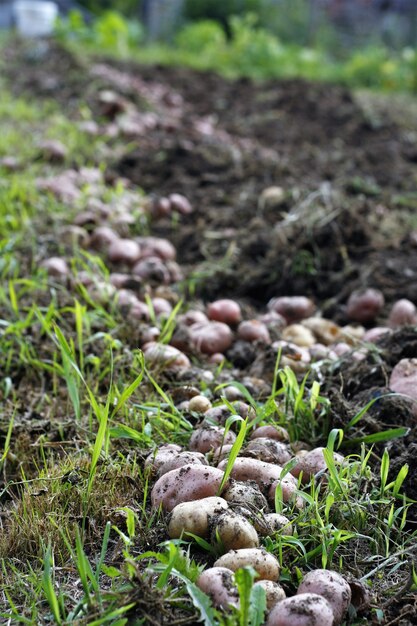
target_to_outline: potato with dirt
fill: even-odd
[[[247,548],[257,548],[259,545],[259,539],[257,531],[246,518],[230,510],[226,510],[213,519],[211,535],[211,542],[214,546],[218,541],[225,551]]]
[[[251,566],[258,574],[260,579],[276,581],[279,579],[280,567],[277,559],[272,554],[261,548],[247,548],[245,549],[231,550],[219,558],[214,565],[218,567],[225,567],[235,571],[246,566]]]
[[[199,500],[183,502],[174,507],[172,511],[168,527],[168,533],[170,538],[180,538],[183,534],[190,533],[203,538],[208,538],[210,533],[210,522],[213,517],[219,515],[228,509],[228,503],[222,498],[214,496],[205,498]]]
[[[178,503],[194,500],[199,500],[207,497],[216,496],[223,478],[224,472],[216,468],[200,465],[186,465],[178,469],[171,470],[158,479],[153,488],[151,494],[151,501],[154,508],[161,506],[165,511],[171,511]]]
[[[225,567],[215,566],[204,571],[198,578],[196,583],[199,588],[210,597],[215,607],[225,609],[231,606],[239,607],[239,596],[237,588],[235,584],[233,571]]]
[[[281,600],[272,609],[266,622],[266,626],[334,626],[334,617],[331,607],[325,598],[319,595],[311,593],[305,593]]]
[[[338,573],[324,569],[317,569],[309,572],[305,575],[297,591],[297,595],[307,593],[317,594],[325,598],[331,607],[334,615],[334,626],[338,626],[343,620],[347,612],[352,597],[351,588],[345,579]]]
[[[190,450],[205,453],[212,451],[224,445],[228,445],[233,444],[236,439],[236,435],[229,430],[226,434],[225,428],[218,426],[206,426],[203,428],[196,429],[193,433],[190,439],[189,446]]]
[[[301,480],[303,484],[307,484],[313,476],[321,472],[326,472],[328,469],[326,461],[323,453],[325,449],[324,447],[318,447],[302,455],[299,459],[298,463],[292,468],[291,473],[293,476],[297,478],[301,475]],[[344,458],[341,454],[334,452],[333,455],[334,462],[339,465],[343,463]]]

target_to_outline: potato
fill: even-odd
[[[69,268],[64,258],[58,257],[51,257],[46,259],[41,263],[41,267],[47,271],[48,275],[57,278],[61,278],[66,277],[69,273]]]
[[[236,439],[236,435],[229,430],[225,436],[225,429],[217,426],[209,426],[195,430],[190,439],[189,446],[191,450],[206,453],[216,449],[223,444],[226,445],[233,444]]]
[[[382,326],[378,326],[370,329],[366,331],[363,337],[363,341],[365,342],[369,342],[373,343],[377,341],[384,335],[388,333],[392,333],[392,330],[390,328]]]
[[[254,583],[254,587],[261,587],[264,589],[265,593],[267,610],[270,611],[277,603],[286,598],[286,595],[284,590],[279,583],[274,582],[269,580],[262,580]]]
[[[210,518],[221,513],[223,511],[227,510],[228,504],[223,498],[215,497],[208,497],[200,500],[184,502],[177,505],[172,511],[168,527],[168,533],[170,538],[179,538],[184,533],[191,533],[203,538],[208,538],[210,533]]]
[[[204,413],[213,407],[209,399],[205,396],[201,395],[197,395],[190,399],[189,410],[199,413]]]
[[[161,505],[165,510],[170,511],[179,503],[193,500],[197,500],[216,495],[218,491],[225,472],[216,468],[200,465],[188,465],[175,469],[163,475],[155,484],[151,493],[151,500],[153,508]]]
[[[300,458],[300,459],[296,466],[292,468],[291,473],[294,476],[298,478],[302,472],[302,483],[305,484],[309,482],[312,476],[313,476],[319,472],[327,470],[327,465],[323,453],[325,448],[319,447],[312,450]],[[343,456],[337,453],[333,453],[333,456],[336,463],[341,463],[343,460]]]
[[[229,444],[216,448],[213,453],[213,460],[217,463],[218,463],[224,459],[228,458],[228,457],[233,446],[232,444]]]
[[[230,325],[237,325],[241,320],[241,310],[239,304],[233,300],[229,299],[221,299],[208,304],[207,309],[207,314],[209,319],[215,321],[224,323]]]
[[[139,259],[141,251],[139,245],[136,241],[129,239],[116,239],[110,242],[107,252],[108,257],[111,262],[120,263],[124,263],[132,265]]]
[[[269,489],[268,494],[268,498],[271,503],[275,503],[276,493],[277,487],[280,486],[282,494],[282,502],[287,503],[294,501],[295,505],[298,509],[302,509],[304,506],[304,501],[301,496],[297,496],[297,485],[294,479],[291,474],[287,474],[283,479],[278,479],[273,482]]]
[[[162,316],[168,317],[171,313],[173,308],[169,301],[165,298],[161,297],[155,297],[151,299],[152,305],[154,312],[157,317]]]
[[[151,343],[144,346],[143,350],[146,361],[153,365],[158,365],[168,369],[185,368],[189,368],[191,364],[187,356],[172,346],[156,343]]]
[[[159,469],[157,473],[158,477],[174,469],[177,469],[186,465],[192,464],[195,465],[208,465],[207,461],[204,455],[198,452],[194,452],[184,451],[185,452],[180,452],[177,456],[173,456],[166,461]]]
[[[267,513],[261,518],[255,518],[254,523],[256,529],[261,536],[272,536],[278,533],[285,535],[292,535],[293,531],[291,523],[289,519],[283,515],[276,513]]]
[[[178,318],[178,323],[183,324],[187,326],[191,326],[197,323],[208,323],[208,318],[204,312],[197,310],[191,309],[179,317]]]
[[[251,440],[259,438],[267,438],[282,442],[285,441],[289,441],[289,435],[286,429],[282,428],[284,427],[269,425],[265,425],[257,428],[253,431],[250,437]]]
[[[134,264],[132,271],[132,273],[140,279],[154,285],[157,284],[162,284],[166,285],[170,284],[171,280],[170,274],[164,262],[160,257],[154,256],[150,257],[142,258]]]
[[[211,598],[213,605],[219,608],[225,609],[230,606],[239,607],[239,595],[234,580],[233,571],[225,567],[214,567],[204,571],[199,577],[196,582],[197,586]]]
[[[262,461],[279,465],[285,465],[292,457],[286,445],[273,439],[265,438],[256,438],[249,442],[243,451],[240,452],[241,456],[255,458]]]
[[[233,414],[228,405],[221,404],[213,407],[206,412],[204,416],[204,422],[208,423],[213,422],[222,425],[224,425],[229,417]],[[240,401],[232,402],[232,404],[235,414],[240,415],[244,420],[248,415],[254,413],[250,406],[245,403]]]
[[[211,322],[194,324],[189,327],[190,331],[190,337],[193,344],[196,349],[205,354],[211,355],[218,352],[223,353],[232,345],[233,337],[232,331],[227,324],[220,322],[213,321]]]
[[[303,579],[297,591],[297,595],[307,593],[317,594],[325,598],[328,602],[332,609],[334,617],[334,626],[338,626],[342,621],[348,609],[351,599],[351,590],[349,585],[340,574],[323,569],[316,569],[308,573]]]
[[[325,345],[330,345],[339,339],[341,331],[340,327],[330,320],[318,317],[311,317],[302,321],[302,325],[309,329],[314,335],[317,341]]]
[[[231,481],[230,485],[222,493],[222,497],[227,501],[234,504],[238,504],[251,507],[257,511],[268,511],[268,504],[266,499],[259,489],[257,485],[254,481],[248,482]]]
[[[236,459],[230,476],[236,480],[241,481],[246,481],[251,480],[255,481],[263,492],[267,491],[274,482],[281,477],[282,467],[274,464],[268,463],[254,459],[243,457],[237,457]],[[224,459],[219,465],[219,469],[224,469],[228,463]],[[296,481],[290,476],[286,476],[284,480],[291,482],[295,485]]]
[[[401,359],[395,366],[392,371],[389,382],[389,387],[392,391],[403,394],[417,400],[417,358],[412,358],[410,359]],[[417,411],[417,407],[415,405],[415,411]]]
[[[183,215],[187,215],[192,213],[193,209],[191,204],[187,198],[181,194],[177,193],[171,193],[168,197],[170,203],[170,207],[172,211],[176,211]]]
[[[332,610],[328,602],[321,596],[311,593],[306,593],[284,599],[276,604],[272,609],[266,622],[266,626],[333,626],[334,619]]]
[[[369,288],[367,289],[354,291],[350,296],[347,302],[346,309],[346,314],[348,318],[362,324],[371,322],[378,316],[385,304],[384,297],[380,290]]]
[[[410,300],[406,299],[401,299],[396,301],[392,307],[388,320],[388,325],[392,328],[399,327],[405,325],[417,325],[417,310],[414,304]]]
[[[166,239],[150,236],[146,237],[140,237],[136,239],[141,248],[141,254],[142,258],[156,256],[165,261],[172,261],[176,259],[176,250],[172,243]]]
[[[300,324],[292,324],[283,329],[282,334],[282,338],[286,341],[296,344],[297,346],[306,347],[306,348],[310,347],[314,344],[316,340],[314,335],[312,331],[308,328]]]
[[[211,535],[211,541],[214,545],[219,540],[226,551],[233,550],[237,550],[245,548],[255,548],[259,546],[259,538],[256,530],[245,517],[231,511],[227,511],[214,518]]]
[[[108,249],[110,244],[118,240],[119,240],[119,236],[111,227],[107,226],[97,226],[92,233],[88,242],[88,246],[96,250],[104,250]]]
[[[263,579],[277,581],[279,577],[280,569],[278,561],[274,556],[263,549],[255,548],[244,548],[246,549],[232,550],[225,554],[214,563],[214,566],[221,567],[226,567],[234,571],[245,566],[252,566],[258,574],[261,580]]]
[[[252,320],[247,320],[240,323],[237,332],[239,338],[245,341],[252,342],[258,341],[262,343],[269,344],[271,343],[271,340],[267,326],[262,322],[258,320],[254,319]]]
[[[258,207],[262,212],[266,209],[276,209],[280,207],[285,204],[286,198],[286,192],[282,187],[278,186],[271,186],[264,189],[259,196],[258,201]]]
[[[284,296],[271,299],[267,306],[269,311],[273,311],[284,317],[286,321],[290,324],[312,316],[315,309],[315,305],[312,300],[304,296]]]
[[[168,444],[161,446],[150,454],[148,456],[145,461],[145,468],[149,468],[153,471],[157,471],[168,461],[178,456],[182,449],[179,445],[173,444]]]

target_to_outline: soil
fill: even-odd
[[[387,109],[373,113],[343,87],[296,80],[257,83],[247,80],[229,81],[213,73],[200,73],[184,68],[145,66],[103,59],[88,67],[57,46],[51,44],[47,55],[18,46],[8,49],[6,74],[15,93],[56,100],[69,116],[77,117],[79,104],[86,101],[102,126],[112,122],[112,113],[104,114],[98,93],[104,89],[113,89],[144,114],[152,111],[158,117],[154,127],[139,135],[127,137],[122,154],[118,149],[105,172],[109,182],[120,175],[158,199],[175,192],[187,196],[195,210],[178,224],[164,218],[152,223],[152,234],[169,238],[178,250],[180,264],[193,282],[196,295],[208,301],[217,297],[236,297],[249,308],[262,309],[273,295],[310,295],[327,318],[346,324],[345,303],[352,290],[370,286],[382,290],[387,304],[377,323],[383,323],[392,302],[402,297],[417,302],[417,246],[415,210],[417,206],[417,130],[397,124]],[[322,373],[324,394],[331,400],[331,426],[341,429],[370,399],[386,394],[391,370],[401,358],[417,358],[417,328],[408,326],[380,340],[363,361],[342,360]],[[378,400],[358,424],[353,437],[401,426],[410,428],[407,437],[389,442],[392,478],[406,462],[410,471],[404,485],[408,497],[417,499],[417,425],[412,403],[393,396]],[[235,343],[233,363],[243,374],[252,372],[260,351],[249,351]],[[274,206],[263,206],[259,199],[263,189],[272,186],[283,187],[283,200]],[[406,595],[389,609],[392,623],[398,623],[416,597]],[[417,508],[411,505],[408,524],[417,524]],[[149,591],[152,602],[159,602]],[[260,358],[269,358],[267,351]]]

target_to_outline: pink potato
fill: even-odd
[[[164,463],[160,467],[158,471],[158,477],[163,475],[172,470],[180,468],[186,465],[208,465],[207,461],[205,457],[202,453],[196,452],[191,452],[185,451],[180,453],[176,456],[172,456]]]
[[[286,445],[273,439],[265,438],[257,438],[250,441],[240,455],[258,459],[269,463],[273,463],[279,465],[285,465],[292,457]]]
[[[140,249],[139,245],[136,241],[129,239],[116,239],[110,243],[107,253],[110,261],[117,263],[125,263],[132,265],[140,258]]]
[[[410,359],[401,359],[394,367],[390,376],[389,387],[392,391],[406,395],[415,400],[417,400],[417,359],[414,358]],[[417,413],[417,406],[415,410]]]
[[[372,343],[378,341],[382,336],[392,332],[390,328],[382,326],[380,328],[379,326],[370,329],[364,333],[363,338],[362,338],[364,342],[368,342]]]
[[[368,289],[355,291],[349,297],[346,307],[346,313],[349,319],[361,323],[368,323],[373,321],[378,316],[385,304],[384,297],[380,290],[369,288]]]
[[[233,479],[240,481],[247,481],[252,480],[256,482],[262,491],[268,490],[274,482],[280,478],[282,471],[282,467],[274,464],[268,463],[255,459],[243,457],[237,457],[230,475]],[[294,478],[287,475],[284,480],[295,486],[296,482]],[[224,470],[227,464],[227,460],[223,460],[219,465],[219,469]]]
[[[234,580],[233,571],[225,567],[214,567],[204,571],[197,580],[197,586],[210,597],[215,607],[224,609],[230,606],[239,607],[239,595]]]
[[[281,488],[282,500],[285,503],[291,502],[293,499],[295,504],[296,508],[301,509],[304,507],[304,501],[301,496],[297,496],[297,485],[294,479],[291,474],[287,474],[284,478],[275,480],[269,489],[268,496],[270,502],[273,503],[275,502],[277,486]]]
[[[333,626],[334,618],[331,607],[325,598],[317,594],[311,593],[303,593],[283,600],[277,603],[272,609],[266,622],[266,626]]]
[[[352,595],[350,587],[346,580],[340,574],[324,569],[316,569],[306,574],[301,583],[296,594],[310,593],[317,594],[325,598],[328,602],[332,609],[334,617],[334,626],[338,626],[342,621],[348,609]]]
[[[226,567],[234,571],[246,566],[252,566],[258,574],[261,580],[269,580],[276,581],[279,579],[280,567],[278,560],[272,554],[261,548],[241,548],[243,549],[231,550],[219,558],[213,565],[220,567]]]
[[[225,436],[225,429],[217,426],[207,426],[207,427],[196,429],[192,435],[189,444],[190,450],[205,453],[215,450],[223,444],[226,445],[233,444],[236,439],[235,434],[229,430],[229,431]]]
[[[187,198],[181,194],[177,193],[171,193],[168,198],[170,202],[170,207],[172,211],[176,211],[183,215],[187,215],[192,213],[193,209],[191,204]]]
[[[207,314],[210,320],[232,325],[238,324],[241,320],[241,310],[239,304],[233,300],[229,299],[222,299],[210,303],[207,307]]]
[[[100,226],[95,228],[90,237],[88,244],[90,248],[97,250],[101,250],[108,249],[109,245],[119,239],[118,234],[111,228],[107,226]]]
[[[142,258],[135,264],[132,270],[133,274],[143,280],[157,284],[161,284],[168,285],[171,281],[170,274],[163,261],[159,256],[149,256],[148,257]]]
[[[405,325],[417,325],[417,311],[415,305],[410,300],[406,299],[401,299],[396,301],[392,307],[388,320],[388,325],[392,328],[396,328]]]
[[[289,436],[287,430],[280,426],[266,425],[257,428],[253,431],[250,437],[251,440],[259,438],[266,438],[273,439],[280,442],[285,442],[289,441]]]
[[[142,258],[152,256],[156,256],[165,261],[172,261],[176,259],[176,250],[172,243],[166,239],[151,236],[147,237],[142,237],[137,239],[137,241],[141,247],[142,252],[141,253]]]
[[[321,447],[318,447],[303,455],[292,469],[291,474],[297,478],[298,478],[302,472],[302,483],[304,484],[308,483],[312,476],[322,471],[327,471],[327,465],[323,453],[325,448]],[[337,453],[333,453],[333,457],[336,463],[343,463],[343,456]]]
[[[202,323],[197,323],[190,326],[190,337],[192,342],[196,349],[205,354],[211,355],[220,352],[222,353],[228,349],[232,344],[233,338],[233,334],[229,326],[221,322],[214,322]]]
[[[312,316],[316,308],[314,302],[310,299],[304,296],[281,296],[283,297],[272,298],[267,305],[269,311],[273,311],[279,314],[290,324]]]
[[[178,318],[178,323],[183,324],[186,326],[191,326],[197,323],[208,323],[208,318],[204,312],[197,310],[191,309],[179,317]]]
[[[153,472],[159,470],[166,462],[175,458],[179,455],[182,449],[179,445],[173,444],[168,444],[161,446],[148,455],[145,461],[145,468],[151,468]]]
[[[197,500],[216,495],[218,491],[225,472],[216,468],[200,465],[186,465],[180,468],[172,470],[163,475],[155,484],[152,490],[151,497],[152,506],[157,507],[161,505],[166,511],[170,511],[179,503],[193,500]]]
[[[60,278],[65,277],[69,274],[69,270],[68,266],[66,262],[63,258],[59,257],[51,257],[45,260],[40,264],[47,272],[49,276]]]
[[[252,320],[247,320],[240,323],[238,329],[237,333],[239,338],[246,341],[251,342],[259,341],[266,344],[270,344],[271,340],[267,326],[262,322],[258,320],[254,319]]]

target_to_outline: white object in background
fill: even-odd
[[[15,4],[14,8],[17,30],[19,34],[25,37],[41,37],[50,35],[53,31],[56,18],[58,14],[58,8],[56,3],[51,1],[31,0],[18,0]]]

